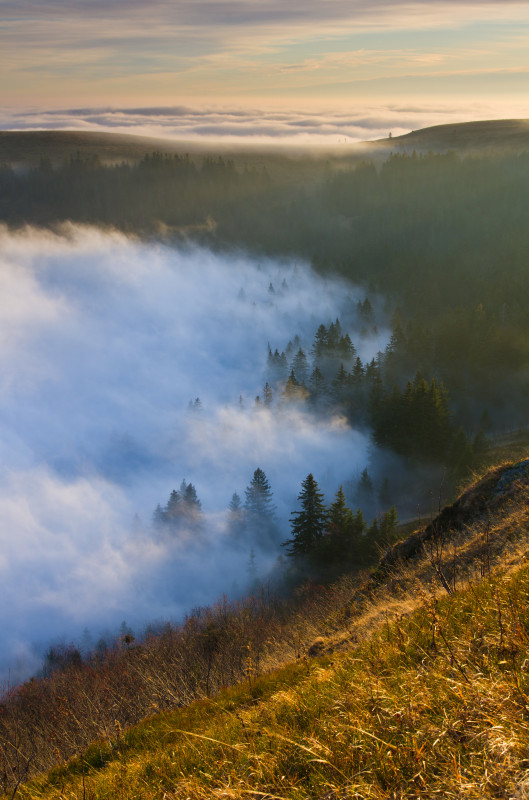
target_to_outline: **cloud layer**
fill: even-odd
[[[367,439],[338,419],[316,420],[294,406],[255,410],[254,399],[264,386],[267,343],[282,350],[296,333],[309,345],[317,326],[341,314],[354,337],[357,292],[342,283],[316,277],[306,265],[263,261],[257,264],[242,255],[220,256],[196,248],[178,249],[132,241],[122,235],[66,226],[59,235],[31,230],[0,234],[0,379],[2,383],[0,425],[0,579],[4,593],[0,617],[1,670],[23,671],[35,666],[30,655],[43,649],[50,636],[78,637],[86,625],[95,634],[105,627],[177,616],[194,605],[208,601],[243,579],[248,552],[234,552],[225,541],[225,512],[233,491],[243,495],[256,466],[266,471],[282,520],[293,510],[302,479],[312,470],[330,498],[340,483],[356,477],[367,461]],[[164,504],[183,478],[195,485],[206,515],[203,540],[154,535],[150,518],[157,503]],[[357,341],[364,357],[371,357],[385,342],[381,339]],[[189,412],[189,400],[201,397],[201,412]],[[261,569],[276,554],[261,554]]]
[[[221,143],[303,145],[333,147],[387,137],[390,131],[395,136],[432,125],[486,119],[527,116],[527,107],[511,103],[496,105],[474,100],[463,105],[398,103],[386,105],[367,105],[342,111],[317,110],[307,111],[229,107],[224,108],[179,106],[175,107],[80,108],[47,111],[26,109],[22,111],[0,111],[0,128],[16,130],[56,130],[107,131],[165,138],[186,142],[207,143],[215,147]]]
[[[516,97],[520,103],[526,98],[528,3],[437,0],[413,2],[316,0],[306,3],[254,2],[250,0],[212,0],[197,2],[156,0],[147,6],[134,0],[45,2],[0,0],[1,21],[0,38],[4,77],[3,105],[21,109],[33,103],[41,109],[70,105],[82,96],[84,104],[122,106],[131,105],[222,102],[271,107],[272,102],[287,108],[313,107],[326,101],[336,109],[413,96],[427,102],[433,95],[465,110],[462,93],[467,101],[494,96],[495,103]],[[494,73],[494,85],[486,79]]]

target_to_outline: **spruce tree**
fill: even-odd
[[[327,512],[323,500],[323,494],[319,491],[318,486],[312,474],[309,474],[302,484],[302,489],[298,497],[301,504],[301,511],[293,512],[291,522],[292,538],[284,543],[287,548],[287,554],[292,557],[307,556],[314,553],[324,534],[327,522]]]
[[[351,375],[353,386],[358,387],[362,384],[364,376],[364,368],[361,359],[357,356]]]
[[[182,498],[180,493],[176,490],[173,489],[171,493],[166,507],[165,513],[167,521],[172,521],[179,515],[182,502]]]
[[[249,485],[245,490],[245,498],[244,508],[248,532],[257,544],[266,546],[272,543],[277,534],[276,510],[270,485],[263,470],[257,467]]]
[[[328,347],[328,333],[325,325],[321,324],[318,329],[315,335],[313,346],[311,351],[313,356],[317,359],[321,358],[324,354]]]
[[[283,399],[292,400],[298,397],[300,388],[301,388],[299,383],[295,375],[293,369],[286,383],[285,388],[282,394]]]
[[[324,377],[320,369],[316,365],[311,375],[309,382],[309,389],[311,398],[314,402],[320,399],[327,393],[327,385]]]
[[[238,494],[234,492],[228,506],[227,517],[227,534],[234,543],[239,544],[241,543],[244,537],[246,525],[245,524],[245,511],[242,505],[242,501]]]
[[[180,486],[180,501],[176,509],[175,521],[185,524],[187,528],[191,527],[194,530],[198,530],[202,525],[203,519],[201,503],[198,498],[195,486],[191,483],[188,484],[184,479]]]
[[[342,362],[338,371],[331,385],[332,387],[333,400],[338,403],[343,402],[346,398],[348,388],[350,383],[348,374],[345,369]]]
[[[308,378],[308,365],[306,356],[303,350],[299,348],[292,362],[292,370],[299,384],[306,383]]]
[[[263,389],[263,402],[266,407],[270,407],[272,403],[273,397],[273,391],[270,385],[267,380]]]
[[[353,532],[353,514],[350,508],[347,506],[342,486],[340,486],[336,494],[334,502],[330,505],[327,516],[327,524],[326,535],[323,540],[322,555],[329,561],[335,561],[338,559],[347,560],[350,554],[351,546],[350,540]]]

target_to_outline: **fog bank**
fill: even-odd
[[[254,407],[266,379],[267,345],[282,350],[295,335],[309,348],[318,325],[342,317],[362,358],[373,357],[385,338],[354,338],[356,301],[365,295],[342,282],[319,278],[305,264],[264,260],[259,263],[243,255],[219,255],[194,247],[175,249],[89,228],[64,227],[58,232],[0,230],[0,457],[0,579],[4,591],[0,615],[0,674],[23,675],[37,666],[36,658],[52,637],[79,638],[86,626],[94,635],[125,620],[136,627],[152,619],[173,618],[244,581],[248,553],[233,550],[225,538],[226,508],[234,491],[242,497],[256,467],[263,468],[271,485],[285,537],[302,479],[311,470],[330,500],[340,483],[356,477],[368,459],[368,439],[338,418],[317,419],[292,404],[274,403],[270,409]],[[194,483],[205,516],[202,536],[158,537],[150,525],[155,506],[164,503],[183,478]],[[259,554],[258,567],[264,570],[277,554]],[[194,399],[200,398],[199,410],[188,409]]]

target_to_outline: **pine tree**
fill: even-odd
[[[384,512],[381,519],[379,527],[380,536],[386,544],[390,542],[397,526],[398,520],[396,508],[393,504],[388,511]]]
[[[312,349],[312,353],[315,358],[318,359],[322,357],[326,351],[328,347],[328,334],[325,325],[321,324],[316,332]]]
[[[347,559],[349,555],[350,545],[350,539],[353,527],[353,515],[351,509],[347,506],[342,486],[340,486],[336,494],[334,502],[330,505],[327,515],[326,535],[322,538],[321,547],[322,557],[328,561],[333,562],[340,558]]]
[[[269,351],[267,361],[268,375],[269,381],[273,384],[286,380],[287,374],[287,359],[284,351],[280,354],[277,347],[273,353],[272,353],[269,347]]]
[[[344,402],[346,398],[348,387],[349,389],[349,377],[342,362],[338,371],[332,382],[332,392],[334,401],[338,403]]]
[[[174,507],[174,511],[172,515],[172,519],[175,523],[187,526],[197,530],[201,527],[203,521],[202,514],[201,503],[197,496],[196,489],[192,483],[187,483],[184,478],[181,483],[179,492],[173,492],[171,498],[178,496],[178,500]]]
[[[327,385],[324,377],[320,369],[316,365],[311,375],[309,382],[309,389],[311,398],[314,402],[320,399],[327,393]]]
[[[228,505],[227,518],[227,533],[231,540],[236,544],[241,544],[245,533],[246,528],[245,513],[240,496],[235,491]]]
[[[228,506],[229,511],[233,513],[238,512],[242,507],[242,502],[240,497],[238,493],[234,492]]]
[[[165,512],[167,520],[171,521],[179,516],[182,500],[181,494],[176,490],[172,490],[166,508]]]
[[[306,383],[308,378],[308,365],[306,356],[303,350],[299,348],[292,362],[292,370],[299,384]]]
[[[328,515],[328,530],[331,534],[335,531],[344,531],[352,519],[352,510],[347,506],[343,489],[343,486],[340,486],[336,494],[335,499],[329,508]]]
[[[309,474],[302,484],[302,489],[298,497],[301,504],[301,511],[293,512],[291,522],[292,538],[283,544],[288,547],[287,554],[292,557],[308,556],[314,553],[324,534],[327,522],[327,512],[323,500],[323,494],[319,491],[318,486],[312,474]]]
[[[359,311],[362,318],[369,322],[374,322],[374,314],[372,306],[368,298],[366,297],[363,303],[359,303],[358,307]]]
[[[249,485],[245,490],[245,500],[244,507],[248,532],[256,542],[262,546],[270,545],[277,534],[276,510],[270,485],[263,470],[257,468]]]
[[[346,333],[340,340],[338,346],[338,353],[340,357],[346,360],[350,360],[356,357],[356,350],[354,346],[348,333]]]
[[[272,403],[273,397],[273,391],[270,385],[267,380],[263,389],[263,400],[265,407],[270,407]]]
[[[286,383],[285,388],[283,392],[283,399],[288,400],[293,400],[299,397],[301,387],[295,375],[293,369]]]
[[[183,497],[183,501],[186,506],[190,508],[194,508],[201,511],[201,503],[197,496],[196,488],[190,482],[186,487]]]
[[[331,323],[328,329],[327,336],[327,347],[330,352],[334,351],[337,349],[341,335],[341,328],[338,318],[335,323]]]

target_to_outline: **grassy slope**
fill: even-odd
[[[402,136],[376,141],[373,145],[391,149],[422,152],[452,150],[463,152],[475,152],[491,150],[527,150],[529,146],[529,119],[511,119],[509,120],[493,120],[439,125],[411,132]]]
[[[430,127],[397,137],[353,145],[313,148],[305,147],[257,146],[248,144],[204,143],[196,141],[183,141],[113,133],[70,131],[0,131],[0,164],[35,165],[43,158],[58,162],[82,152],[84,157],[98,156],[105,162],[135,161],[154,151],[169,153],[187,153],[200,156],[207,153],[220,154],[252,166],[265,165],[281,174],[286,167],[307,176],[328,159],[338,163],[386,156],[391,152],[419,152],[455,150],[463,152],[473,151],[510,150],[520,151],[529,149],[529,120],[493,120]]]
[[[445,549],[427,548],[421,559],[397,569],[378,587],[351,594],[341,609],[341,634],[319,644],[328,651],[318,658],[305,658],[256,679],[249,658],[247,683],[175,712],[157,716],[126,732],[116,729],[113,741],[93,745],[81,758],[18,790],[23,798],[167,798],[316,798],[320,799],[407,797],[525,797],[529,787],[529,651],[528,474],[523,469],[507,473],[512,478],[497,490],[505,465],[490,473],[467,492],[463,503],[472,506],[487,487],[492,502]],[[448,579],[452,593],[442,590],[436,576],[440,569]]]

